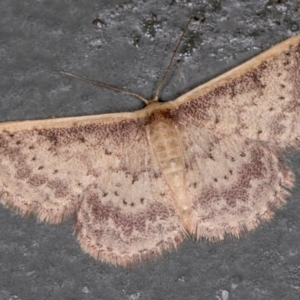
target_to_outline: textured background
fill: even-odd
[[[0,121],[33,119],[127,111],[133,111],[144,106],[139,100],[68,78],[63,77],[57,72],[62,69],[128,89],[150,98],[189,16],[198,15],[200,21],[192,23],[183,43],[161,96],[165,100],[171,100],[187,91],[237,65],[290,36],[299,33],[300,1],[276,0],[221,0],[188,1],[180,0],[123,1],[35,0],[1,0],[0,5],[0,68],[2,76],[0,82]],[[58,226],[38,224],[32,219],[25,219],[8,210],[0,208],[0,299],[57,299],[71,300],[88,299],[129,299],[133,300],[168,299],[300,299],[300,183],[300,156],[299,151],[286,155],[287,162],[296,174],[296,185],[286,206],[275,214],[275,218],[269,223],[263,224],[257,231],[245,235],[240,240],[228,238],[223,242],[215,244],[205,242],[186,241],[177,251],[164,254],[163,259],[131,269],[117,268],[94,260],[82,252],[72,232],[71,221]],[[96,25],[91,23],[97,17],[103,22]]]

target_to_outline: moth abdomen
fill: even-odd
[[[151,145],[157,161],[160,167],[161,173],[173,195],[174,203],[173,203],[177,211],[181,218],[185,228],[188,229],[190,226],[190,213],[191,207],[190,202],[187,198],[185,192],[185,167],[183,157],[182,146],[176,129],[170,118],[163,120],[155,120],[149,124],[148,133],[149,144]]]

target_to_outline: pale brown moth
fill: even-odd
[[[239,237],[242,232],[254,229],[264,220],[269,220],[277,209],[285,203],[289,188],[293,186],[294,175],[283,162],[282,156],[287,149],[299,148],[300,142],[300,35],[291,38],[224,74],[167,103],[158,102],[158,88],[155,99],[148,101],[137,95],[147,104],[144,109],[133,112],[32,121],[0,123],[0,180],[1,202],[5,207],[13,208],[22,215],[34,214],[38,221],[58,224],[68,216],[72,216],[77,237],[83,250],[97,259],[114,264],[127,265],[157,257],[163,250],[175,247],[190,235],[215,241],[222,240],[226,234]]]

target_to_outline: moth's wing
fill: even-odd
[[[200,130],[196,125],[188,124],[183,121],[177,126],[183,145],[183,151],[186,170],[186,196],[191,202],[192,210],[191,219],[192,227],[190,231],[199,238],[204,237],[211,240],[222,240],[226,233],[237,237],[244,231],[252,230],[258,226],[261,221],[270,219],[276,209],[285,203],[285,198],[288,194],[286,189],[293,186],[293,175],[283,163],[277,149],[269,147],[259,141],[252,140],[236,135],[216,135],[209,130],[204,129]]]
[[[147,142],[143,120],[138,113],[131,113],[37,121],[6,123],[0,125],[0,183],[1,203],[8,207],[12,207],[24,215],[32,213],[37,216],[38,220],[59,223],[66,215],[75,214],[74,224],[82,248],[96,258],[113,263],[128,264],[155,256],[165,249],[175,246],[183,239],[184,233],[172,204],[171,194],[162,178],[156,161]]]
[[[97,142],[95,134],[90,134],[88,127],[74,126],[73,119],[47,120],[4,123],[0,124],[0,185],[1,203],[5,206],[16,210],[23,215],[34,214],[39,221],[46,221],[52,223],[59,223],[67,216],[75,212],[78,207],[79,196],[85,188],[95,181],[95,177],[90,173],[93,168],[96,152],[94,146]]]
[[[230,134],[235,133],[248,138],[274,143],[282,147],[299,144],[300,134],[300,91],[299,87],[300,77],[300,34],[283,42],[226,73],[200,86],[178,98],[174,103],[177,108],[178,118],[189,119],[191,123],[196,124],[200,127],[212,130],[217,133]]]
[[[115,141],[108,142],[115,144],[114,151],[110,151],[103,162],[106,174],[83,193],[82,201],[74,224],[77,232],[79,241],[82,247],[95,258],[115,264],[130,265],[142,260],[147,260],[157,256],[162,250],[174,247],[183,240],[185,232],[175,211],[171,192],[162,176],[161,171],[151,147],[148,143],[145,129],[139,124],[137,130],[128,132],[122,136],[118,136]]]

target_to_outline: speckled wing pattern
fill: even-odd
[[[198,238],[204,237],[213,241],[222,240],[226,234],[237,237],[243,232],[253,230],[264,220],[269,220],[273,215],[275,209],[283,205],[288,194],[286,188],[291,188],[294,179],[293,174],[284,166],[281,154],[277,151],[259,142],[244,138],[237,135],[230,136],[218,135],[204,129],[200,132],[195,133],[198,127],[192,128],[182,130],[182,139],[185,145],[186,177],[186,194],[190,199],[192,208],[191,213],[192,226],[190,231]],[[190,132],[194,132],[192,138]]]
[[[286,149],[299,146],[300,118],[300,63],[300,35],[277,45],[264,53],[169,103],[150,103],[145,109],[132,113],[35,121],[4,123],[0,125],[0,182],[1,204],[14,209],[23,215],[34,214],[40,222],[59,223],[69,216],[73,216],[75,232],[83,249],[97,259],[115,264],[128,265],[157,257],[163,250],[175,247],[189,234],[213,240],[221,240],[227,234],[239,237],[242,231],[255,229],[262,220],[269,220],[276,209],[283,205],[289,189],[293,186],[293,174],[284,164],[282,155]]]
[[[172,205],[172,195],[166,187],[157,163],[148,145],[143,124],[140,120],[124,120],[105,124],[73,125],[57,125],[58,128],[48,128],[39,128],[39,122],[28,123],[35,129],[27,129],[28,125],[22,125],[22,130],[9,126],[0,134],[0,187],[2,204],[16,210],[23,215],[32,214],[36,215],[38,220],[57,224],[70,215],[75,216],[74,225],[81,247],[94,257],[111,263],[125,265],[152,258],[165,249],[176,246],[183,239],[185,232]]]
[[[282,149],[299,144],[300,104],[300,90],[299,86],[300,72],[300,36],[298,35],[283,42],[243,64],[187,93],[176,100],[180,109],[180,118],[189,118],[185,121],[204,128],[209,129],[216,133],[229,134],[235,134],[252,139],[275,144]]]
[[[193,223],[192,232],[199,237],[205,237],[211,240],[223,239],[226,232],[237,237],[245,230],[251,230],[258,226],[262,220],[268,220],[273,216],[274,210],[284,204],[288,193],[287,189],[293,186],[294,176],[283,163],[282,152],[289,148],[299,148],[300,124],[300,37],[296,36],[276,46],[242,65],[195,89],[177,100],[179,104],[177,113],[178,127],[185,145],[186,172],[187,190],[193,206]]]

